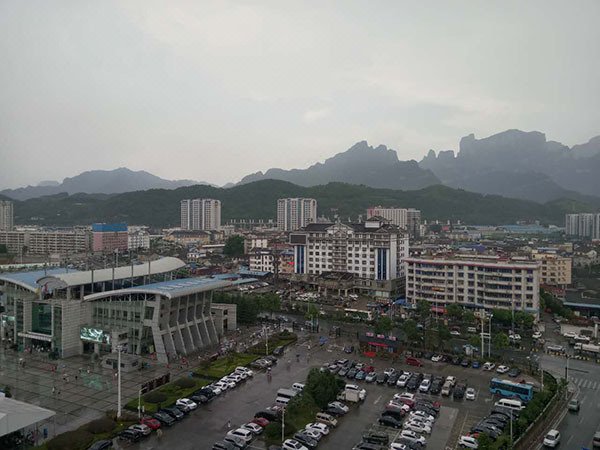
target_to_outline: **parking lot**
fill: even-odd
[[[256,412],[273,404],[278,389],[291,386],[295,382],[304,382],[311,367],[320,367],[325,363],[348,357],[335,342],[320,347],[316,342],[317,336],[311,341],[305,341],[289,349],[272,370],[272,379],[270,383],[265,373],[259,372],[250,380],[201,407],[179,423],[164,432],[160,440],[155,434],[135,444],[117,444],[117,448],[140,449],[170,448],[185,449],[210,449],[213,443],[222,439],[229,430],[228,421],[233,429],[251,420]],[[460,434],[466,434],[472,425],[485,416],[492,408],[494,401],[489,392],[489,381],[496,373],[444,363],[425,361],[423,367],[418,368],[402,363],[392,363],[350,355],[355,361],[373,365],[379,371],[392,366],[397,370],[417,371],[445,377],[451,375],[475,389],[477,397],[474,401],[429,394],[418,394],[425,398],[440,402],[441,408],[431,434],[427,438],[427,448],[438,449],[455,449]],[[337,427],[319,443],[318,449],[350,449],[360,442],[363,434],[370,430],[386,430],[394,439],[400,430],[379,426],[377,421],[386,404],[395,394],[406,391],[401,388],[355,380],[347,382],[358,384],[367,390],[367,400],[358,404],[349,404],[350,412],[341,418]],[[261,449],[265,448],[264,442],[259,437],[248,448]],[[299,363],[295,357],[296,353],[300,354]],[[286,363],[289,359],[291,363],[289,370]]]

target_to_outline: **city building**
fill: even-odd
[[[230,286],[231,281],[209,278],[196,278],[176,279],[176,272],[186,265],[177,258],[167,257],[137,265],[80,272],[63,268],[41,271],[0,274],[0,290],[3,294],[3,312],[0,316],[0,340],[21,350],[35,345],[45,347],[60,357],[89,353],[115,352],[118,346],[124,346],[129,354],[152,355],[162,364],[179,355],[187,355],[206,346],[217,344],[220,339],[216,329],[224,325],[215,326],[211,307],[213,290]]]
[[[212,236],[210,232],[206,231],[196,230],[172,230],[168,235],[164,237],[164,240],[170,242],[174,242],[178,244],[186,246],[191,245],[203,245],[208,244],[212,241]]]
[[[211,312],[218,336],[223,336],[228,331],[233,331],[237,330],[237,305],[235,304],[212,303]]]
[[[145,227],[133,227],[129,226],[128,229],[128,250],[150,249],[150,235]]]
[[[542,263],[538,261],[514,261],[501,258],[453,255],[445,256],[436,256],[405,259],[406,267],[406,295],[408,303],[415,304],[420,300],[426,300],[439,307],[455,304],[477,309],[492,309],[497,308],[528,312],[539,316],[539,293]]]
[[[304,227],[311,223],[317,222],[317,200],[308,198],[283,198],[278,200],[277,207],[277,225],[279,230],[284,231],[294,231]]]
[[[265,272],[274,273],[277,271],[281,274],[288,274],[293,273],[294,257],[294,252],[290,249],[281,250],[257,247],[257,248],[251,250],[248,255],[248,267],[251,272]]]
[[[96,223],[92,225],[92,234],[93,238],[92,243],[92,250],[95,252],[111,253],[118,252],[124,252],[128,250],[128,231],[127,224],[123,223],[114,223],[110,224],[104,223]]]
[[[0,244],[6,245],[9,253],[16,255],[68,255],[89,252],[91,247],[91,236],[89,230],[82,228],[67,228],[63,229],[32,229],[8,231],[0,231]]]
[[[346,295],[351,291],[383,299],[394,299],[404,291],[404,270],[403,259],[409,256],[409,247],[408,236],[398,227],[390,224],[381,217],[373,217],[363,223],[311,223],[302,230],[290,234],[290,243],[294,248],[294,273],[291,279],[306,283],[325,293],[334,293]]]
[[[11,231],[14,226],[14,219],[13,202],[6,200],[0,200],[0,231]]]
[[[543,286],[551,286],[565,289],[571,285],[572,281],[572,257],[561,255],[557,249],[537,249],[532,252],[533,259],[541,262],[540,283]]]
[[[565,234],[568,236],[575,236],[583,238],[588,238],[594,240],[600,240],[600,213],[581,213],[579,214],[567,214],[565,218]]]
[[[197,230],[216,231],[220,230],[221,224],[221,201],[213,199],[186,199],[181,201],[180,205],[181,221],[181,229],[186,230]]]
[[[421,211],[413,208],[387,208],[380,206],[367,208],[367,219],[377,216],[388,220],[392,224],[406,230],[411,237],[420,237],[421,233]]]

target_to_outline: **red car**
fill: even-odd
[[[419,359],[412,357],[406,357],[406,364],[413,366],[422,367],[423,365],[423,364]]]
[[[375,371],[375,367],[371,365],[367,366],[362,369],[365,373],[370,373]]]
[[[151,417],[145,417],[141,418],[140,423],[145,425],[152,429],[152,430],[156,430],[160,428],[161,427],[161,423],[156,419]]]
[[[270,423],[269,420],[268,420],[264,418],[257,418],[259,417],[252,419],[252,423],[255,423],[260,426],[264,428]]]

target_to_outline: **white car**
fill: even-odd
[[[285,450],[309,450],[304,446],[299,442],[293,439],[288,439],[283,443],[282,448]]]
[[[233,375],[239,376],[241,379],[242,380],[246,380],[250,377],[249,376],[246,372],[240,372],[234,371],[230,376],[230,377]]]
[[[453,336],[459,336],[461,335],[459,331],[457,330],[454,330],[450,331],[450,334]]]
[[[328,435],[329,433],[329,427],[326,425],[322,423],[314,422],[316,423],[311,423],[307,424],[305,428],[308,429],[313,429],[319,432],[323,435]]]
[[[253,433],[254,435],[258,435],[262,433],[263,432],[263,428],[259,425],[255,423],[251,422],[243,425],[240,428],[246,429]]]
[[[415,396],[413,393],[406,392],[399,394],[395,394],[393,398],[394,400],[398,400],[400,401],[405,400],[409,400],[413,401],[415,400]]]
[[[495,364],[491,362],[485,362],[483,366],[483,370],[486,371],[491,371],[495,368]]]
[[[219,395],[223,392],[223,388],[222,390],[219,386],[214,385],[216,384],[213,384],[206,386],[215,393],[214,394],[218,396]]]
[[[421,444],[422,446],[426,446],[426,439],[422,436],[419,435],[413,431],[409,430],[402,430],[399,436],[411,442],[417,442]]]
[[[236,367],[235,371],[238,372],[245,372],[248,376],[252,377],[254,374],[254,373],[251,369],[241,366],[237,367]]]
[[[419,411],[413,411],[410,415],[411,417],[430,422],[434,422],[435,418],[431,415],[430,415],[423,411],[417,410]]]
[[[463,435],[465,436],[460,436],[458,443],[458,444],[461,448],[478,449],[478,442],[476,438],[471,436]]]
[[[312,438],[318,441],[323,437],[323,435],[319,430],[312,428],[305,428],[302,432]]]
[[[445,381],[451,383],[453,387],[454,386],[455,386],[457,381],[455,376],[448,376]]]
[[[253,433],[249,430],[245,428],[237,428],[239,429],[232,430],[227,433],[227,435],[231,436],[235,436],[242,439],[247,443],[249,443],[253,438]]]
[[[397,381],[396,384],[397,387],[405,387],[410,377],[410,375],[404,374],[400,376]]]
[[[410,450],[408,446],[406,444],[394,442],[392,444],[391,442],[389,449],[392,450]]]
[[[213,386],[215,386],[217,388],[222,392],[224,392],[230,388],[229,383],[227,383],[223,381],[218,381],[213,384]]]
[[[510,368],[509,367],[504,365],[500,365],[496,370],[497,373],[502,374],[509,372]]]
[[[134,424],[129,427],[129,429],[136,431],[146,436],[150,434],[151,434],[152,430],[150,427],[144,424]]]
[[[198,405],[194,402],[191,400],[187,398],[181,398],[176,401],[176,406],[181,409],[188,412],[196,409]]]
[[[577,334],[574,332],[565,332],[563,335],[564,337],[569,339],[573,339],[577,337]]]
[[[384,370],[384,374],[388,375],[388,377],[391,376],[391,375],[396,373],[396,369],[392,368],[387,368],[389,369]]]
[[[442,355],[436,354],[437,355],[433,355],[431,359],[432,362],[438,362],[442,361],[443,357]]]
[[[553,429],[548,432],[543,441],[544,446],[553,448],[557,446],[559,444],[560,440],[560,433],[557,429]]]
[[[476,398],[476,392],[474,388],[470,387],[466,389],[465,396],[466,400],[475,400]]]
[[[408,421],[403,424],[403,429],[405,430],[409,430],[413,431],[417,433],[421,433],[430,434],[431,432],[431,427],[428,426],[423,423],[418,422],[414,421]]]
[[[421,383],[419,387],[419,391],[423,393],[427,393],[429,390],[431,386],[431,380],[429,379],[424,379]]]
[[[513,334],[509,335],[509,340],[514,341],[520,341],[522,339],[520,335],[518,334]]]
[[[409,416],[407,420],[407,422],[415,422],[420,424],[425,425],[431,428],[433,428],[434,422],[429,420],[424,419],[420,417],[413,416]]]
[[[532,336],[533,339],[540,339],[542,337],[542,333],[539,331],[537,331],[533,333]]]

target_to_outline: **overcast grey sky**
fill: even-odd
[[[420,159],[428,149],[457,148],[460,137],[473,132],[480,138],[510,128],[545,131],[547,137],[572,146],[600,133],[600,1],[361,1],[214,1],[2,0],[0,4],[0,188],[34,184],[45,179],[59,180],[86,170],[124,167],[149,171],[165,178],[191,178],[220,184],[239,180],[244,174],[273,167],[304,167],[340,152],[362,139],[396,149],[401,159]]]

